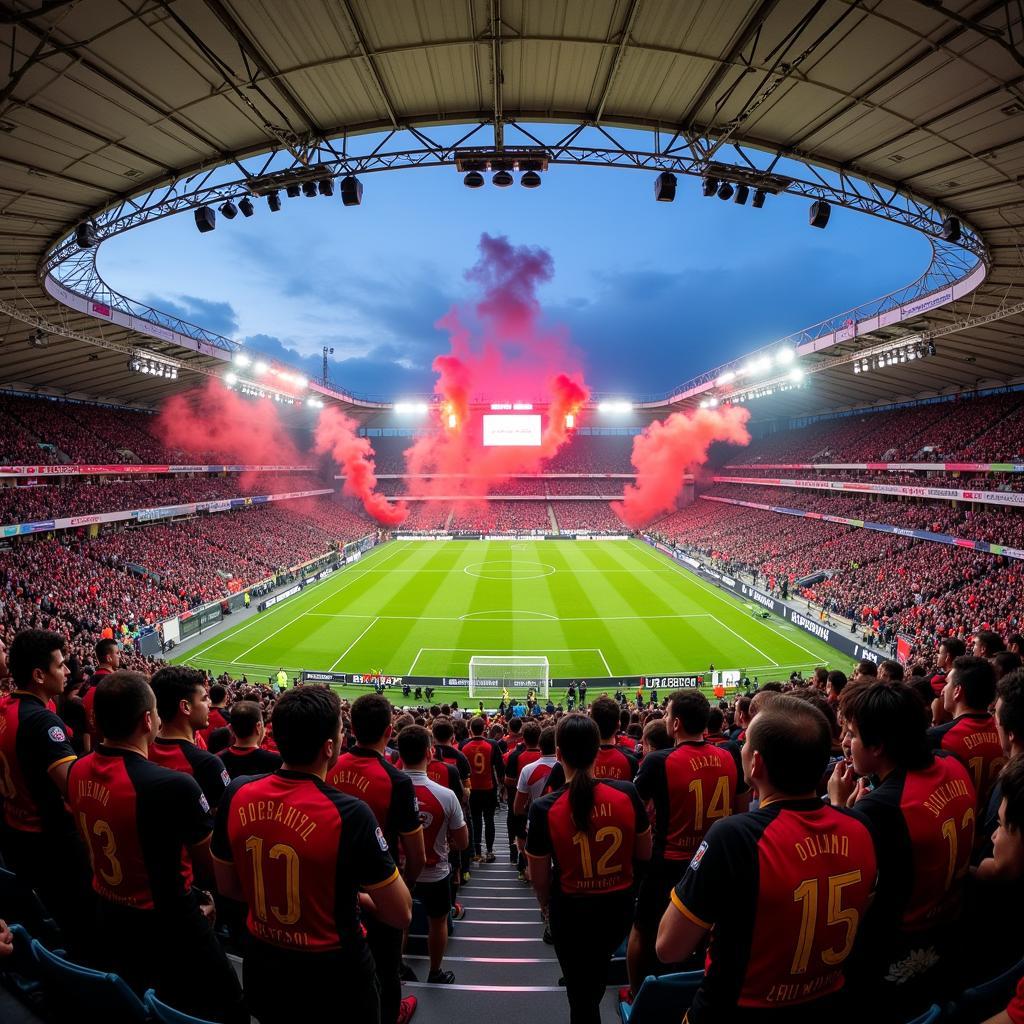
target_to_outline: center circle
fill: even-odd
[[[533,561],[507,560],[489,560],[491,561],[473,563],[464,567],[464,573],[478,578],[502,581],[521,581],[542,578],[553,574],[558,570],[550,564]]]

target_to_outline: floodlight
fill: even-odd
[[[573,429],[575,424],[574,414],[568,412],[565,416],[565,429]]]
[[[771,358],[767,356],[760,357],[754,362],[753,367],[754,372],[759,373],[766,373],[771,367]]]
[[[520,183],[523,187],[530,189],[538,188],[541,184],[541,177],[536,171],[530,170],[521,174]]]
[[[853,367],[853,371],[856,375],[860,373],[860,365],[858,362],[854,362]]]
[[[286,192],[289,198],[297,198],[301,193],[301,188],[299,184],[294,182],[287,185]]]
[[[79,248],[89,248],[97,245],[96,229],[95,224],[89,221],[83,221],[76,227],[76,242]]]
[[[703,400],[699,403],[699,408],[703,409],[707,408],[709,403],[707,399]]]
[[[237,383],[238,379],[236,374],[232,372],[228,372],[224,377],[225,384],[229,387],[233,387]]]
[[[470,171],[464,177],[463,182],[466,187],[472,189],[477,189],[483,186],[485,182],[482,174],[477,171]]]
[[[268,193],[266,197],[268,206],[271,212],[279,212],[281,208],[281,200],[279,191],[275,190]]]
[[[668,171],[662,171],[655,180],[654,187],[654,192],[656,201],[663,202],[671,202],[675,199],[677,179],[675,175]]]
[[[717,194],[720,199],[724,201],[728,200],[733,196],[734,190],[732,184],[726,181],[721,184],[718,190]]]
[[[926,348],[926,354],[929,356],[936,356],[936,347],[933,341],[928,341]]]
[[[455,413],[449,413],[447,420],[448,427],[453,430],[457,425],[457,417]]]
[[[713,397],[708,400],[708,408],[716,408],[718,405],[718,398]]]
[[[194,216],[197,229],[202,233],[212,232],[215,228],[216,224],[216,215],[214,210],[207,206],[202,206],[195,209]]]
[[[270,368],[266,362],[262,360],[258,360],[254,363],[253,368],[254,372],[259,375],[265,374]]]
[[[238,209],[232,201],[229,198],[225,203],[220,206],[220,212],[227,220],[232,220],[238,215]]]
[[[796,356],[795,350],[787,347],[779,350],[775,355],[776,361],[779,365],[787,365],[793,362]]]
[[[702,192],[705,197],[710,197],[715,195],[718,190],[719,183],[717,179],[710,177],[705,177],[702,182]]]
[[[245,197],[239,202],[238,207],[243,216],[247,218],[252,217],[254,213],[254,207],[250,197]]]
[[[961,224],[958,218],[952,216],[944,219],[941,229],[941,236],[944,241],[952,243],[956,243],[961,238]]]
[[[735,371],[726,371],[717,378],[715,382],[717,386],[720,386],[730,382],[735,379],[736,375]]]
[[[749,194],[748,186],[739,183],[736,188],[734,202],[738,205],[744,205],[747,201]]]
[[[492,177],[492,184],[498,187],[504,188],[513,184],[513,176],[506,170],[498,170]]]
[[[329,178],[320,179],[317,183],[317,188],[321,196],[332,196],[334,192],[334,186],[333,179],[328,177]]]
[[[751,204],[753,208],[760,209],[763,207],[767,193],[763,190],[759,189],[755,191]]]
[[[344,206],[357,206],[361,204],[363,189],[361,181],[352,175],[348,175],[340,182],[340,195]]]
[[[238,367],[245,368],[250,366],[252,361],[249,356],[242,352],[236,352],[233,356],[233,361]]]
[[[799,367],[793,367],[788,374],[788,379],[794,383],[799,383],[803,381],[805,374],[803,370]]]
[[[318,192],[317,183],[313,181],[307,181],[302,184],[302,193],[308,198],[313,198],[317,196]]]
[[[824,200],[817,200],[811,206],[809,210],[809,224],[813,227],[822,229],[826,227],[829,221],[831,209],[830,205]]]
[[[306,378],[300,375],[298,375],[293,378],[293,381],[296,387],[303,390],[308,387],[309,382]]]

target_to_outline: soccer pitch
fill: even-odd
[[[717,669],[741,669],[763,681],[787,678],[791,671],[836,662],[842,655],[824,643],[782,620],[755,618],[743,603],[691,575],[641,541],[394,541],[379,547],[347,569],[171,660],[260,682],[283,667],[292,675],[302,670],[416,676],[466,676],[472,655],[545,655],[549,660],[551,678],[588,679],[596,696],[602,678],[626,675],[671,675],[706,671],[712,662]],[[465,697],[465,691],[449,687],[443,691],[445,699]]]

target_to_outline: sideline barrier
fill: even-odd
[[[653,690],[660,689],[695,688],[714,685],[711,673],[683,673],[676,675],[624,676],[577,676],[569,678],[550,678],[549,687],[556,689],[563,689],[586,680],[588,688],[595,691],[621,688],[625,693],[635,693],[637,687]],[[304,670],[301,674],[301,682],[374,686],[379,680],[386,687],[403,686],[458,687],[469,688],[469,677],[454,677],[432,676],[325,672]],[[504,685],[521,689],[536,683],[536,680],[505,680]],[[488,692],[492,691],[495,697],[501,697],[502,684],[485,687]],[[727,689],[736,687],[736,682],[721,682]],[[714,676],[725,675],[715,671]]]
[[[204,474],[270,472],[316,472],[315,466],[272,465],[187,465],[165,464],[133,464],[78,464],[38,465],[0,465],[0,477],[34,477],[49,476],[60,477],[84,475],[173,474],[200,473]]]
[[[754,603],[821,640],[841,653],[856,661],[869,660],[877,664],[890,656],[863,644],[857,638],[834,627],[813,619],[782,601],[752,586],[704,565],[686,554],[645,534],[642,539],[648,544],[683,566],[694,575],[715,585],[720,589]]]
[[[981,541],[976,541],[934,532],[900,527],[888,524],[836,516],[741,500],[707,495],[700,495],[701,500],[730,504],[770,511],[782,514],[862,528],[917,539],[924,540],[1017,559],[1024,559],[1024,549],[1020,549]]]

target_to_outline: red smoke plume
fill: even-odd
[[[224,386],[219,380],[210,378],[204,387],[171,397],[162,407],[157,420],[157,432],[166,445],[182,449],[205,462],[260,465],[302,465],[303,461],[292,439],[278,417],[278,408],[271,399],[254,400],[242,397]]]
[[[332,407],[321,411],[315,433],[315,447],[318,452],[331,454],[345,477],[343,493],[360,499],[367,513],[385,526],[396,526],[408,517],[408,507],[403,503],[390,504],[385,497],[375,492],[376,482],[374,454],[370,441],[356,434],[357,422],[347,417],[338,409]]]
[[[659,514],[673,511],[682,486],[684,474],[697,468],[706,461],[709,447],[713,441],[725,441],[740,445],[749,444],[750,437],[745,425],[749,417],[749,409],[737,406],[728,406],[720,409],[700,409],[694,412],[676,412],[663,421],[654,422],[635,438],[631,460],[637,472],[636,483],[625,486],[623,501],[612,502],[612,508],[621,519],[634,529],[644,526]]]
[[[410,488],[415,494],[458,495],[468,502],[481,496],[511,474],[536,472],[568,440],[571,430],[565,426],[567,413],[576,416],[590,394],[564,331],[542,327],[536,289],[554,275],[551,254],[540,248],[512,246],[505,237],[494,237],[481,235],[479,261],[465,276],[482,290],[474,311],[480,330],[476,338],[458,309],[453,308],[436,324],[450,333],[450,353],[436,357],[432,365],[438,377],[433,390],[440,400],[437,433],[419,439],[407,452],[407,470],[413,474],[465,474],[467,479],[410,479]],[[540,447],[482,447],[482,424],[470,404],[483,398],[489,402],[533,402],[547,405],[546,422]],[[455,427],[449,427],[449,416],[455,417]]]

